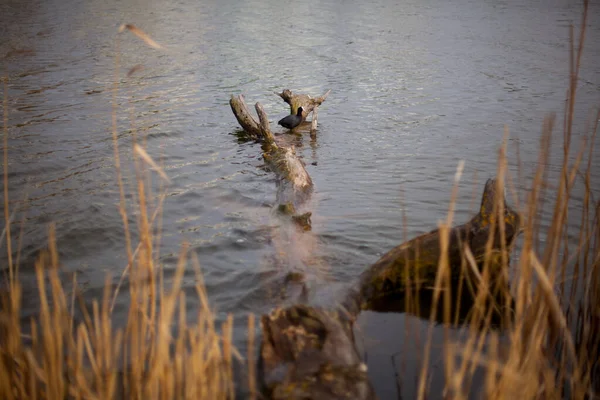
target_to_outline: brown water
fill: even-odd
[[[15,219],[25,218],[21,259],[24,283],[32,295],[25,295],[25,316],[36,314],[35,290],[31,275],[34,258],[47,242],[47,224],[56,222],[58,244],[65,271],[77,271],[87,300],[100,296],[107,271],[118,281],[126,262],[111,139],[111,90],[115,56],[114,37],[120,23],[134,23],[166,47],[165,51],[152,50],[130,35],[122,35],[119,104],[119,134],[124,167],[130,167],[131,117],[138,132],[148,135],[149,152],[157,159],[164,155],[165,169],[172,181],[165,204],[161,253],[167,279],[172,275],[179,244],[186,239],[201,260],[209,294],[221,320],[231,311],[236,316],[236,346],[244,349],[246,313],[264,313],[290,296],[276,291],[284,271],[303,270],[313,289],[325,283],[330,298],[386,251],[406,239],[432,229],[445,215],[458,160],[467,162],[455,218],[459,223],[471,218],[485,180],[495,174],[497,153],[506,123],[513,134],[509,143],[510,169],[516,175],[515,147],[520,145],[523,181],[517,184],[521,198],[535,167],[542,116],[553,110],[562,115],[568,76],[568,25],[581,20],[579,1],[406,0],[365,2],[333,0],[316,2],[151,0],[147,1],[4,0],[0,6],[2,74],[9,75],[9,184],[12,209],[20,207]],[[275,177],[264,169],[259,145],[236,138],[238,126],[228,106],[229,95],[244,93],[249,103],[262,102],[273,123],[290,111],[273,92],[286,88],[315,96],[333,90],[320,110],[318,138],[312,142],[306,134],[293,140],[315,184],[312,234],[297,237],[278,234],[270,208],[275,198]],[[403,398],[414,397],[422,343],[403,336],[406,328],[425,333],[426,322],[402,313],[368,313],[359,318],[371,378],[381,398],[398,398],[394,372],[402,375]],[[600,7],[594,3],[591,9],[578,93],[575,144],[585,134],[584,119],[600,99]],[[440,346],[434,346],[433,388],[443,388]],[[123,320],[126,299],[121,299],[114,318]],[[140,63],[144,69],[128,78],[124,71]],[[194,273],[186,277],[186,291],[194,292]],[[560,161],[556,156],[549,167],[552,175],[558,173]],[[558,134],[553,149],[561,154]],[[434,339],[441,343],[442,330],[435,332]],[[1,253],[6,266],[5,243]]]

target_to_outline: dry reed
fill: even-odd
[[[0,399],[73,399],[154,398],[224,399],[234,397],[233,372],[233,358],[239,356],[232,344],[232,315],[219,328],[215,323],[216,317],[208,302],[198,261],[183,243],[175,273],[169,288],[165,288],[162,269],[156,259],[157,227],[164,194],[160,193],[156,208],[151,210],[151,192],[148,165],[168,183],[167,175],[140,144],[134,144],[132,152],[145,162],[135,162],[136,183],[135,204],[127,205],[118,142],[117,113],[119,109],[117,102],[120,74],[117,36],[113,96],[112,129],[115,165],[120,200],[119,209],[124,225],[128,263],[118,285],[113,291],[110,276],[106,280],[104,295],[87,306],[78,291],[75,274],[73,278],[73,296],[69,298],[60,276],[60,265],[53,226],[49,226],[49,247],[40,254],[35,266],[40,308],[38,316],[25,327],[21,320],[22,288],[12,258],[7,176],[8,142],[7,80],[4,78],[4,195],[8,264],[7,289],[0,298]],[[196,293],[199,303],[195,324],[189,326],[186,311],[187,298],[182,288],[183,273],[190,265],[196,270]],[[129,308],[125,328],[113,328],[112,313],[121,284],[127,277],[129,282]],[[137,249],[133,251],[127,207],[137,207]],[[161,48],[139,28],[127,24],[127,29],[155,48]],[[75,320],[75,314],[83,315],[80,322]]]
[[[572,40],[569,88],[564,115],[562,168],[557,183],[549,181],[546,169],[550,155],[550,145],[555,125],[553,116],[549,116],[544,122],[540,146],[539,160],[526,203],[520,210],[523,222],[523,242],[517,256],[518,261],[514,274],[510,279],[514,290],[491,281],[485,270],[491,265],[487,260],[482,273],[478,275],[469,249],[465,249],[466,260],[477,275],[477,288],[469,321],[469,334],[464,342],[444,342],[446,356],[444,365],[446,379],[445,398],[465,399],[480,391],[482,398],[519,398],[523,399],[546,398],[562,398],[585,399],[597,397],[598,381],[600,302],[600,246],[599,203],[593,204],[591,188],[592,165],[592,148],[597,133],[599,112],[589,135],[582,142],[578,151],[572,155],[575,98],[589,3],[585,1],[577,51]],[[503,293],[502,298],[507,300],[505,318],[507,328],[503,333],[503,339],[493,332],[488,317],[491,308],[484,303],[484,292],[495,284]],[[547,232],[540,231],[539,217],[543,203],[543,189],[555,186],[556,191],[551,208],[551,223]],[[582,210],[577,243],[573,243],[568,234],[567,213],[574,205]],[[512,181],[506,167],[506,144],[500,150],[497,176],[499,186],[504,187],[505,180]],[[436,290],[450,292],[452,288],[441,279],[448,255],[441,257]],[[500,233],[504,231],[502,199],[498,197],[493,224],[497,223]],[[578,176],[586,189],[582,200],[577,200],[571,195]],[[486,373],[482,388],[472,386],[474,375],[478,368]],[[421,375],[418,398],[425,398],[428,393],[424,383],[428,377]],[[502,271],[509,271],[508,252],[502,251]],[[545,246],[539,254],[539,238],[544,233],[546,238]],[[570,279],[571,292],[566,296],[564,283]],[[572,323],[571,313],[577,315],[576,325]],[[441,226],[447,231],[451,225],[447,222]],[[486,260],[491,259],[490,248],[486,252]],[[445,323],[449,325],[453,322],[445,315]],[[454,365],[456,359],[460,360],[458,366]]]

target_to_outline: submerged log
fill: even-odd
[[[362,274],[355,285],[350,288],[340,306],[333,305],[329,311],[322,308],[303,305],[275,309],[261,320],[263,335],[260,352],[260,376],[264,389],[271,398],[282,399],[371,399],[376,397],[366,377],[366,366],[361,363],[355,345],[352,329],[353,320],[361,310],[370,309],[405,290],[409,283],[420,279],[422,283],[434,283],[441,254],[439,230],[435,230],[392,249]],[[460,274],[465,246],[468,246],[479,267],[483,264],[486,251],[486,243],[490,233],[495,236],[491,243],[492,265],[501,266],[502,250],[509,251],[520,231],[520,216],[506,205],[503,192],[498,194],[496,180],[488,180],[485,187],[479,213],[466,224],[453,228],[450,233],[449,264],[452,277]],[[505,234],[503,240],[495,221],[501,201],[504,209]]]
[[[277,184],[276,203],[279,211],[285,214],[295,216],[294,221],[304,222],[309,221],[310,214],[296,215],[297,210],[311,195],[313,188],[312,180],[305,168],[305,164],[297,157],[294,147],[278,147],[271,132],[267,115],[260,103],[256,103],[255,108],[259,116],[261,135],[265,140],[263,147],[263,157],[270,168],[275,174],[277,178]]]
[[[265,160],[277,177],[277,187],[276,202],[280,210],[289,213],[295,213],[295,210],[305,202],[311,194],[313,186],[312,179],[308,174],[303,163],[297,156],[293,147],[279,147],[263,155]]]

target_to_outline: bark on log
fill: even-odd
[[[397,246],[388,252],[362,274],[353,290],[350,290],[344,304],[350,312],[356,313],[361,310],[371,309],[377,300],[416,286],[419,280],[420,286],[433,285],[437,272],[439,260],[441,255],[439,230],[437,229]],[[454,280],[460,276],[465,245],[468,246],[481,270],[485,259],[485,246],[490,235],[494,234],[490,264],[497,280],[502,272],[498,269],[502,266],[502,242],[499,225],[495,220],[501,205],[504,211],[505,237],[505,248],[507,258],[520,230],[521,223],[519,215],[506,204],[503,187],[499,190],[496,179],[491,179],[486,182],[483,194],[479,213],[467,223],[451,229],[448,255],[451,275]]]
[[[299,107],[303,107],[302,117],[303,115],[303,121],[313,110],[313,109],[321,105],[325,100],[328,96],[331,91],[332,90],[328,90],[325,94],[321,96],[316,98],[312,98],[308,95],[304,94],[294,94],[290,89],[284,89],[281,93],[273,92],[277,95],[281,97],[284,101],[290,105],[290,113],[295,116]]]
[[[261,320],[263,335],[260,352],[260,375],[263,386],[268,395],[276,399],[370,399],[375,398],[371,385],[366,379],[366,367],[361,363],[356,350],[351,324],[361,310],[370,309],[380,302],[405,290],[408,277],[413,282],[418,277],[433,284],[437,271],[440,254],[440,234],[438,229],[395,247],[364,272],[347,294],[341,305],[337,309],[333,304],[330,311],[303,305],[275,309]],[[464,246],[468,245],[479,266],[482,262],[485,252],[485,245],[490,234],[494,235],[492,246],[492,264],[501,265],[502,239],[495,223],[500,204],[503,204],[505,228],[505,251],[511,248],[520,230],[520,216],[505,204],[503,191],[498,193],[496,180],[488,180],[485,187],[479,213],[467,223],[452,229],[450,235],[449,265],[453,276],[460,272]]]
[[[269,398],[276,399],[375,399],[374,391],[368,380],[366,366],[361,361],[355,347],[351,321],[338,312],[300,305],[296,305],[285,309],[276,309],[270,315],[262,317],[261,324],[263,335],[260,353],[259,373],[262,377],[263,389]]]
[[[276,203],[279,210],[291,215],[296,214],[296,210],[306,201],[312,192],[313,186],[312,180],[305,168],[304,164],[296,155],[294,147],[280,147],[275,143],[275,139],[270,130],[267,114],[260,103],[256,103],[255,107],[258,115],[259,115],[261,136],[265,142],[263,157],[268,165],[277,177],[277,186]]]
[[[259,117],[259,129],[260,133],[259,137],[262,138],[267,145],[268,146],[265,151],[269,152],[273,152],[279,148],[276,144],[275,139],[271,131],[269,122],[268,117],[261,104],[257,102],[255,106],[256,111]]]
[[[230,99],[230,107],[238,122],[244,130],[249,134],[257,138],[261,137],[261,131],[259,123],[250,113],[244,99],[244,96],[240,94],[240,95],[236,97],[232,95]]]

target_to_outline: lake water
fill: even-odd
[[[130,34],[120,35],[121,68],[118,115],[120,145],[129,193],[131,188],[131,128],[148,138],[148,152],[162,163],[173,184],[167,187],[160,252],[167,280],[172,276],[180,243],[188,241],[202,264],[209,296],[221,320],[234,313],[236,346],[244,350],[247,313],[265,313],[287,297],[273,291],[286,271],[301,270],[311,282],[337,288],[350,282],[385,252],[408,238],[431,230],[446,214],[455,170],[460,159],[466,161],[455,221],[466,222],[476,209],[485,179],[494,176],[505,123],[512,133],[508,146],[511,171],[517,176],[516,145],[520,148],[523,180],[516,185],[522,200],[536,164],[542,120],[549,111],[561,116],[568,82],[569,22],[580,23],[581,1],[456,0],[357,1],[330,0],[314,2],[206,0],[128,0],[124,1],[4,0],[0,6],[0,66],[8,78],[9,196],[18,221],[25,217],[20,259],[25,289],[24,317],[36,314],[33,260],[46,245],[48,224],[56,223],[58,248],[65,271],[76,271],[87,300],[100,296],[107,271],[116,283],[127,264],[111,138],[111,101],[115,64],[115,37],[120,23],[133,23],[166,48],[155,51]],[[314,96],[332,92],[319,111],[319,126],[316,141],[306,133],[292,140],[316,186],[309,207],[313,213],[313,231],[288,243],[279,243],[270,208],[275,200],[274,174],[264,170],[259,143],[240,141],[234,134],[239,128],[227,102],[232,94],[244,93],[249,104],[261,101],[274,124],[290,110],[273,92],[287,88]],[[381,399],[398,398],[394,371],[402,375],[402,396],[411,399],[415,395],[422,342],[406,343],[405,330],[427,331],[427,322],[405,314],[368,312],[360,317],[370,375]],[[595,2],[591,6],[579,85],[574,143],[579,144],[589,112],[600,101],[600,7]],[[432,388],[443,388],[441,351],[434,345]],[[560,130],[554,139],[551,177],[560,170]],[[126,301],[121,298],[114,318],[124,320]],[[185,290],[194,293],[193,273],[186,275]],[[126,71],[138,64],[144,68],[127,78]],[[433,339],[441,343],[442,331],[436,329]],[[6,266],[6,245],[2,244],[2,260]]]

